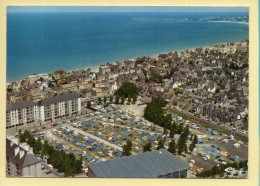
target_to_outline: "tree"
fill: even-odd
[[[172,126],[170,130],[170,138],[173,138],[176,132],[175,130],[177,130]]]
[[[166,126],[167,125],[164,125],[163,132],[164,135],[167,135],[168,133]]]
[[[169,146],[168,151],[174,154],[176,153],[176,149],[175,142],[176,141],[172,140],[171,141],[169,144]]]
[[[118,104],[119,104],[119,95],[116,95],[116,98],[115,103]]]
[[[132,145],[133,147],[132,142],[131,140],[127,140],[127,141],[126,145],[123,146],[123,150],[122,155],[125,156],[130,156],[132,153]]]
[[[135,93],[133,96],[133,103],[135,104],[137,100],[137,95]]]
[[[124,96],[123,95],[127,98],[128,96],[133,97],[134,95],[138,95],[138,89],[135,85],[135,84],[129,82],[125,82],[119,87],[120,88],[116,90],[115,94],[120,96]]]
[[[151,149],[151,146],[152,148],[151,142],[146,143],[143,147],[143,152],[149,151],[150,153]]]
[[[178,124],[176,133],[179,134],[181,134],[183,131],[183,123],[179,123],[181,124]]]
[[[100,97],[98,97],[98,104],[101,104],[101,100],[102,101]]]
[[[110,96],[110,101],[112,104],[113,100],[113,96]]]
[[[128,103],[131,103],[131,96],[129,94],[128,99]]]
[[[160,148],[164,148],[164,140],[162,139],[160,139],[158,143],[158,145],[156,149],[157,150],[162,149]]]
[[[124,104],[125,100],[125,96],[123,95],[121,99],[121,103]]]
[[[87,103],[87,108],[91,108],[91,102],[89,100]]]
[[[107,101],[107,97],[105,96],[104,96],[104,103],[105,105]]]

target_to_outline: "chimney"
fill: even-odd
[[[22,149],[19,154],[20,156],[20,160],[24,155],[25,153]]]
[[[20,147],[16,147],[15,150],[15,157],[17,155],[20,149],[18,148]]]

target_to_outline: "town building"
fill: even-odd
[[[49,98],[46,98],[38,102],[24,101],[8,104],[6,108],[6,129],[14,128],[15,127],[22,128],[23,126],[27,126],[32,123],[39,122],[55,121],[56,119],[68,116],[76,115],[81,113],[81,101],[80,96],[76,93],[71,93],[65,94]]]
[[[191,170],[190,166],[169,152],[165,149],[161,149],[159,150],[155,150],[151,152],[147,152],[129,156],[125,156],[117,158],[111,160],[95,162],[89,164],[88,169],[88,177],[109,178],[177,178],[182,177],[189,178],[191,174]]]
[[[9,177],[39,177],[42,175],[41,168],[41,161],[33,155],[33,153],[32,148],[28,145],[24,143],[20,144],[18,144],[18,139],[16,138],[6,138],[6,176]]]
[[[38,105],[39,107],[39,121],[41,122],[54,121],[59,118],[61,118],[67,116],[71,116],[74,114],[80,114],[81,112],[81,101],[80,96],[76,93],[69,93],[71,94],[66,94],[53,97],[44,99],[40,101]]]

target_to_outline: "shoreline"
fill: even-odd
[[[226,43],[238,43],[242,41],[243,41],[242,39],[241,41],[233,42],[224,42],[212,44],[206,46],[192,47],[184,49],[173,50],[163,51],[162,52],[150,55],[145,56],[147,57],[149,57],[157,59],[160,54],[167,54],[171,52],[177,52],[177,53],[188,50],[194,50],[198,48],[206,49],[207,48],[212,48],[213,45],[218,45]],[[50,72],[46,72],[38,73],[35,75],[46,74],[52,74],[52,72],[59,70],[64,70],[66,73],[75,71],[80,70],[85,70],[89,68],[93,70],[98,68],[102,65],[106,65],[106,63],[101,63],[100,65],[88,67],[73,69],[69,70],[59,69],[54,70]],[[26,80],[26,77],[31,76],[34,74],[29,74],[31,75],[27,75],[24,79],[15,80],[7,82],[6,81],[6,85],[11,84],[14,82],[21,82],[22,80]],[[146,55],[143,55],[143,56],[139,56],[135,58],[125,59],[121,61],[117,61],[121,63],[125,61],[126,60],[136,60],[136,59],[144,56]],[[112,64],[117,62],[115,61],[113,62],[109,62],[109,64]]]

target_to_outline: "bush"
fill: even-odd
[[[231,175],[231,173],[229,172],[227,172],[226,175]]]

